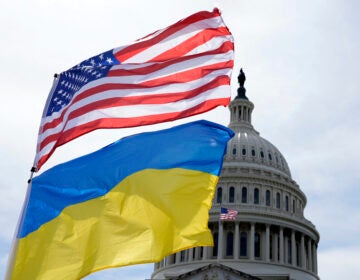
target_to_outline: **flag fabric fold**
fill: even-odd
[[[230,77],[233,66],[233,55],[234,47],[232,35],[224,23],[218,10],[211,12],[203,11],[192,15],[164,29],[155,32],[129,45],[113,49],[90,58],[63,72],[56,78],[46,103],[40,125],[34,167],[39,170],[56,148],[82,135],[99,128],[119,128],[153,124],[186,117],[202,113],[221,105],[227,106],[230,101]]]
[[[221,207],[220,218],[220,220],[236,220],[236,217],[238,213],[238,211],[231,209]]]
[[[15,280],[20,279],[79,279],[95,271],[111,267],[159,261],[167,255],[185,249],[197,246],[213,246],[213,241],[208,225],[209,211],[220,172],[227,142],[234,134],[231,130],[221,125],[206,121],[197,121],[168,129],[126,137],[93,153],[56,166],[31,180],[31,189],[17,236],[18,242],[11,279]]]

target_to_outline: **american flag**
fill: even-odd
[[[221,207],[220,218],[220,220],[236,220],[236,218],[238,211],[226,208]]]
[[[166,28],[155,32],[129,45],[116,48],[90,58],[73,67],[57,76],[45,106],[40,126],[34,167],[38,170],[58,147],[82,135],[99,128],[122,128],[153,124],[187,117],[208,111],[220,105],[227,106],[230,100],[230,78],[233,65],[233,55],[234,47],[232,35],[224,23],[217,8],[211,12],[203,11],[192,15]]]

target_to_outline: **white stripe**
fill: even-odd
[[[204,92],[190,99],[182,100],[175,102],[163,104],[149,104],[151,105],[146,104],[134,105],[115,107],[92,111],[84,115],[78,117],[69,121],[66,126],[64,130],[65,131],[77,126],[96,120],[104,118],[132,118],[160,114],[168,113],[179,112],[186,110],[202,103],[207,100],[229,97],[229,85],[224,85]]]
[[[35,162],[37,162],[45,155],[49,153],[50,153],[56,142],[57,141],[54,141],[49,143],[44,147],[37,153],[35,158]]]
[[[224,43],[228,41],[231,42],[233,42],[233,38],[231,35],[227,35],[229,36],[215,37],[208,41],[204,44],[200,45],[192,50],[188,53],[185,55],[187,56],[202,53],[207,52],[209,49],[209,45],[211,45],[213,50],[217,49],[218,48]]]
[[[50,135],[55,134],[61,131],[70,114],[74,111],[82,107],[92,103],[96,101],[103,100],[110,98],[120,98],[124,96],[138,96],[145,95],[149,93],[154,94],[165,94],[170,93],[175,94],[178,92],[184,92],[203,86],[207,84],[219,76],[229,76],[232,69],[220,69],[210,73],[210,74],[199,79],[188,83],[182,83],[170,84],[159,87],[155,87],[146,89],[138,90],[112,90],[104,91],[99,93],[83,99],[78,102],[71,105],[68,110],[65,114],[62,122],[57,125],[56,127],[48,129],[40,135],[38,140],[42,141]]]
[[[74,127],[85,124],[92,121],[105,118],[128,118],[141,117],[160,114],[169,113],[180,112],[196,106],[208,100],[223,98],[229,97],[229,85],[224,85],[204,92],[190,99],[182,100],[175,102],[163,104],[137,105],[115,107],[92,111],[73,119],[69,121],[64,129],[66,131]]]
[[[149,61],[155,57],[182,43],[196,34],[202,31],[207,28],[217,28],[225,25],[220,17],[214,17],[216,18],[205,19],[189,25],[161,41],[148,48],[141,52],[133,56],[126,60],[122,61],[122,63],[140,63]]]
[[[230,52],[214,55],[209,55],[201,57],[196,58],[189,61],[182,62],[170,65],[165,68],[150,74],[143,75],[129,76],[111,77],[107,77],[93,81],[83,86],[73,97],[74,99],[83,92],[91,88],[104,84],[112,84],[110,83],[118,84],[122,83],[133,84],[137,84],[148,81],[156,79],[184,71],[194,69],[195,67],[199,67],[216,63],[221,62],[225,62],[231,60],[233,56],[233,51],[228,51]],[[41,126],[58,118],[64,110],[71,106],[74,106],[72,102],[67,105],[61,111],[54,113],[50,116],[43,118],[41,122]],[[227,68],[224,71],[230,75]],[[163,87],[173,86],[170,84]],[[152,87],[153,90],[158,90],[154,87]],[[165,89],[169,92],[173,90]],[[139,90],[133,90],[135,93]],[[160,87],[159,90],[163,90]],[[219,75],[222,73],[220,71]]]
[[[128,47],[136,44],[137,43],[147,41],[157,36],[165,30],[169,29],[171,27],[166,27],[168,28],[161,29],[156,31],[151,34],[145,36],[141,38],[136,40],[129,44],[114,48],[113,50],[113,54],[115,54],[120,51]]]

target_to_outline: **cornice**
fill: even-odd
[[[261,211],[253,209],[247,209],[236,207],[232,208],[239,211],[236,221],[243,222],[252,223],[250,222],[259,223],[280,226],[287,228],[293,229],[299,232],[301,232],[309,236],[318,243],[320,238],[319,232],[316,229],[315,225],[305,218],[289,214],[285,214],[280,211],[276,211],[276,209],[269,209],[266,211]],[[220,210],[220,206],[213,206],[210,212],[209,222],[219,222]],[[235,222],[234,220],[229,222]]]

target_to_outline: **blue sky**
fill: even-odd
[[[263,137],[272,142],[283,153],[289,164],[293,178],[309,198],[304,214],[316,225],[321,237],[318,254],[319,274],[322,279],[360,279],[360,268],[357,263],[360,258],[360,215],[359,196],[360,168],[359,162],[360,124],[360,83],[358,65],[360,61],[360,19],[358,15],[360,1],[287,1],[197,0],[155,0],[109,1],[81,0],[46,1],[42,0],[14,0],[0,2],[1,73],[0,78],[1,109],[0,114],[0,159],[0,279],[4,275],[12,239],[27,187],[27,181],[35,154],[36,138],[41,115],[52,81],[53,74],[67,69],[85,59],[106,50],[123,45],[175,22],[199,10],[211,10],[216,6],[220,8],[223,17],[235,38],[235,56],[234,79],[242,66],[247,76],[247,95],[254,104],[253,124]],[[73,141],[58,149],[44,166],[44,170],[56,164],[90,152],[129,134],[162,128],[196,119],[206,119],[227,125],[229,121],[228,108],[218,108],[208,113],[169,124],[118,130],[99,130]],[[91,275],[86,279],[141,279],[150,278],[153,265],[149,264],[101,271]],[[236,78],[233,82],[233,98],[236,94]]]

